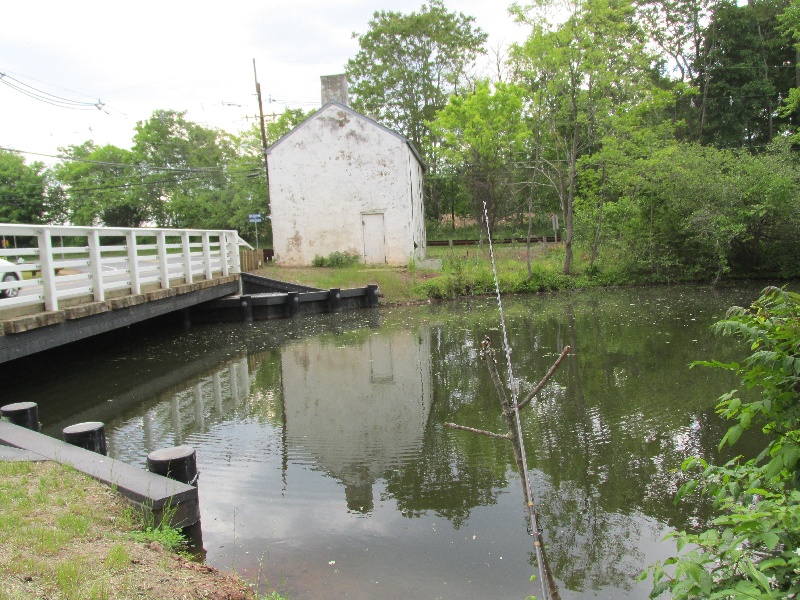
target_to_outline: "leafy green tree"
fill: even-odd
[[[240,173],[228,173],[225,166],[235,157],[234,142],[229,134],[216,129],[207,128],[185,119],[185,113],[168,110],[156,110],[148,120],[137,123],[132,150],[144,172],[143,179],[152,218],[156,223],[166,226],[212,228],[227,226],[230,200],[229,177],[243,175]]]
[[[24,158],[13,152],[0,150],[0,222],[11,223],[28,223],[32,224],[47,222],[48,212],[46,197],[46,173],[43,163],[37,162],[27,165]]]
[[[788,277],[797,272],[791,257],[799,251],[800,201],[796,161],[787,148],[778,147],[766,154],[754,155],[748,152],[724,150],[692,144],[670,145],[618,167],[607,183],[607,195],[616,199],[607,203],[603,225],[605,238],[616,242],[631,271],[661,281],[685,278],[720,278],[726,274],[778,273]]]
[[[266,132],[267,144],[273,144],[317,111],[314,110],[305,111],[299,108],[286,108],[282,114],[277,119],[266,124],[265,128]]]
[[[794,130],[793,138],[796,143],[800,143],[800,131],[797,126],[800,121],[800,3],[796,0],[787,6],[785,10],[777,17],[782,33],[788,37],[794,43],[795,58],[794,63],[795,82],[781,108],[781,116],[792,119]]]
[[[792,65],[797,55],[789,37],[782,31],[777,18],[787,5],[786,0],[766,0],[739,6],[736,2],[720,2],[714,10],[701,51],[702,68],[698,81],[704,97],[700,126],[699,141],[723,147],[746,147],[760,150],[785,128],[787,121],[776,114],[782,98],[786,97],[795,82],[795,73]]]
[[[494,231],[495,221],[509,213],[515,162],[525,152],[526,142],[530,134],[524,119],[523,89],[513,84],[498,83],[491,87],[487,80],[478,83],[474,92],[462,97],[453,95],[446,107],[439,112],[431,127],[435,136],[442,139],[441,153],[445,161],[453,165],[461,175],[472,197],[474,214],[480,222],[486,203],[490,229]]]
[[[800,294],[770,286],[750,308],[735,307],[715,326],[718,333],[740,337],[752,353],[742,364],[711,361],[702,364],[735,372],[742,378],[742,387],[758,392],[745,395],[736,390],[723,395],[717,408],[721,415],[734,422],[719,445],[735,444],[745,430],[758,427],[766,436],[767,445],[756,458],[744,462],[741,457],[722,466],[713,466],[698,458],[687,458],[683,464],[684,470],[699,470],[701,474],[681,487],[677,501],[697,490],[713,500],[718,516],[703,530],[673,532],[679,554],[651,567],[640,578],[652,573],[654,585],[651,598],[669,591],[674,599],[705,598],[793,598],[800,594],[800,431]]]
[[[142,175],[133,152],[110,145],[98,147],[90,140],[81,145],[61,149],[67,159],[57,165],[54,173],[59,189],[53,191],[54,197],[63,198],[70,221],[77,225],[91,226],[100,224],[115,227],[137,227],[151,219],[151,208],[148,197],[142,186]]]
[[[473,17],[448,11],[441,0],[429,0],[419,11],[406,14],[389,11],[375,11],[366,34],[352,34],[358,40],[360,51],[346,65],[354,108],[365,114],[375,115],[379,121],[409,138],[417,148],[421,148],[429,134],[428,123],[434,120],[436,112],[445,106],[450,95],[459,91],[464,83],[466,73],[479,53],[483,53],[487,34],[475,26]]]
[[[571,275],[574,207],[578,181],[578,165],[581,157],[596,151],[604,134],[608,132],[615,117],[630,109],[654,84],[654,58],[646,50],[646,39],[636,19],[633,5],[625,0],[590,0],[568,4],[569,14],[564,22],[554,27],[539,15],[553,5],[548,1],[522,7],[516,4],[512,9],[518,21],[530,23],[532,30],[526,42],[512,47],[512,58],[517,81],[528,88],[537,105],[544,109],[546,148],[542,148],[540,169],[560,197],[565,231],[564,236],[565,251],[564,272]]]
[[[682,126],[675,131],[681,141],[698,141],[702,130],[702,124],[706,111],[706,104],[709,98],[707,86],[708,81],[700,77],[702,73],[708,70],[707,57],[702,51],[705,42],[706,28],[717,0],[636,0],[638,18],[651,41],[657,48],[670,82],[669,88],[675,95],[675,111],[671,119]]]

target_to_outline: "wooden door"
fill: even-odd
[[[368,264],[381,264],[386,262],[385,234],[384,225],[384,216],[381,212],[371,214],[362,214],[362,225],[364,245],[364,261]]]

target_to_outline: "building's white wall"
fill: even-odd
[[[361,215],[365,213],[384,213],[387,264],[406,265],[415,250],[414,241],[424,257],[424,218],[422,214],[422,169],[405,141],[380,127],[368,119],[336,105],[328,105],[271,149],[269,157],[270,195],[275,260],[284,265],[308,265],[317,255],[326,256],[335,251],[363,256],[364,250]]]

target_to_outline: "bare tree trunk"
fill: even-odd
[[[760,50],[764,71],[764,81],[769,84],[768,71],[769,69],[765,52],[765,42],[760,21],[757,25],[758,32],[761,44],[760,45]],[[770,142],[773,138],[773,111],[774,113],[772,99],[768,97],[767,101],[768,105],[767,109],[768,119],[768,136]]]
[[[598,213],[598,220],[594,240],[592,246],[592,251],[590,261],[590,271],[594,266],[594,264],[598,255],[600,242],[603,216],[604,200],[604,188],[601,188],[600,201]],[[606,174],[604,163],[602,176],[600,181],[601,187],[604,183]]]
[[[537,126],[537,137],[535,151],[534,167],[531,176],[531,187],[528,204],[528,220],[527,243],[527,258],[528,280],[532,279],[533,275],[532,271],[531,254],[532,219],[533,203],[535,192],[535,186],[537,173],[540,166],[539,161],[540,146],[539,143],[539,131]]]
[[[564,241],[565,247],[564,274],[569,275],[573,274],[571,270],[573,257],[572,250],[573,226],[573,212],[577,173],[577,151],[579,128],[579,124],[577,118],[575,118],[569,161],[569,187],[564,209],[565,237]]]

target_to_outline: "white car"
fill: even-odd
[[[4,259],[0,258],[0,281],[7,283],[14,281],[22,281],[22,274],[14,264]],[[16,297],[19,292],[19,287],[13,287],[0,290],[0,298],[7,298]]]

